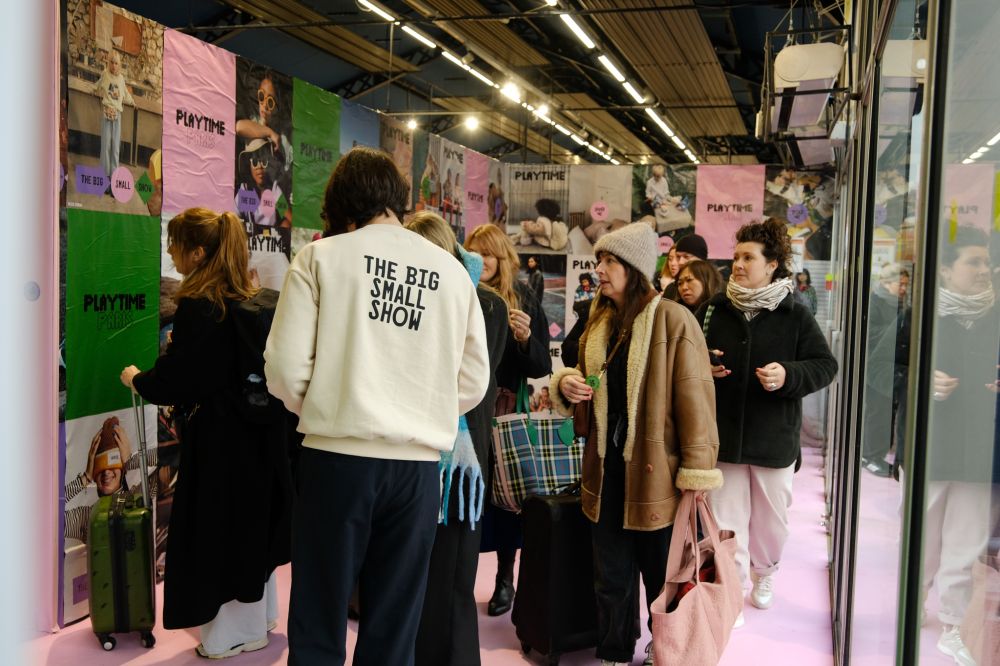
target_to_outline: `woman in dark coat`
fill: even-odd
[[[248,271],[248,244],[241,220],[231,213],[220,214],[203,208],[192,208],[172,219],[168,224],[169,252],[179,273],[185,276],[178,293],[172,340],[153,368],[141,373],[134,365],[123,369],[121,380],[150,403],[174,405],[187,415],[180,438],[180,464],[170,520],[165,576],[163,621],[166,629],[201,627],[201,643],[196,650],[203,656],[220,657],[263,648],[278,614],[274,569],[290,560],[291,477],[287,458],[284,422],[266,425],[245,422],[237,412],[241,386],[236,363],[237,333],[230,311],[237,301],[250,299],[255,293]]]
[[[484,268],[480,281],[498,293],[507,305],[509,316],[509,331],[502,359],[496,373],[498,392],[494,415],[498,416],[514,413],[517,389],[528,378],[539,378],[551,373],[548,323],[541,307],[529,288],[515,280],[520,262],[513,245],[505,233],[496,226],[484,225],[475,229],[466,241],[465,248],[483,256]],[[497,550],[498,567],[495,589],[488,605],[488,614],[492,616],[502,615],[511,609],[514,594],[513,575],[517,547],[522,543],[519,518],[514,514],[495,508],[487,501],[483,524],[482,551]]]
[[[478,566],[481,530],[479,517],[473,514],[469,479],[482,478],[488,469],[492,422],[496,393],[495,373],[501,359],[508,334],[508,319],[506,304],[491,288],[478,284],[477,293],[484,316],[491,373],[489,387],[481,403],[465,415],[479,473],[473,474],[460,468],[441,472],[452,474],[446,517],[438,525],[430,561],[426,591],[416,643],[415,662],[416,666],[474,666],[480,663],[477,610],[474,589]],[[461,249],[446,221],[435,213],[424,211],[415,214],[406,227],[455,255],[468,269],[472,280],[478,283],[483,264],[481,257]],[[453,456],[459,456],[458,442]]]
[[[754,576],[751,602],[760,609],[768,608],[773,601],[772,574],[777,571],[788,534],[787,510],[792,498],[792,476],[800,451],[799,432],[802,424],[802,398],[832,382],[838,366],[811,312],[794,298],[790,269],[791,249],[785,224],[772,218],[764,222],[745,225],[737,232],[732,275],[725,291],[706,302],[698,312],[713,361],[720,446],[718,460],[725,480],[723,486],[710,494],[720,528],[734,530],[738,543],[737,560],[745,587],[749,568]]]

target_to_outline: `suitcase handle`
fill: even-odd
[[[130,391],[131,396],[135,422],[136,422],[140,459],[140,475],[144,506],[151,508],[150,496],[148,479],[147,446],[145,430],[145,425],[144,402],[140,395],[137,402],[137,394],[134,389]]]

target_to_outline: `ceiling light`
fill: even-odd
[[[612,164],[617,166],[621,164],[620,161],[614,158],[611,158],[610,161]]]
[[[549,113],[549,107],[545,104],[543,104],[536,109],[536,114],[540,116],[547,116]]]
[[[411,130],[415,130],[417,127],[417,123],[415,119],[410,119],[406,124],[407,128]]]
[[[558,0],[545,0],[545,4],[550,7],[551,7],[555,6],[558,2]]]
[[[470,130],[476,130],[479,126],[479,121],[477,117],[473,116],[470,116],[465,119],[464,123],[466,127]]]
[[[630,82],[626,81],[622,84],[626,90],[630,95],[636,102],[636,103],[641,104],[645,102],[645,97],[636,90]]]
[[[684,150],[686,149],[684,142],[676,135],[671,138],[674,143],[679,149]]]
[[[501,89],[502,94],[510,99],[515,102],[520,102],[520,91],[514,83],[508,81]]]
[[[496,84],[484,74],[475,69],[470,67],[468,71],[484,83],[491,87],[497,87],[497,84]]]
[[[533,105],[525,103],[525,104],[521,105],[529,111],[534,111],[535,109],[535,107]]]
[[[581,145],[586,145],[586,141],[575,134],[570,134],[570,138],[578,144]]]
[[[988,141],[986,145],[988,146],[992,146],[999,142],[1000,142],[1000,133],[998,133]]]
[[[917,58],[915,65],[916,70],[921,71],[925,70],[927,65],[927,60],[924,58]]]
[[[977,152],[982,153],[988,152],[989,151],[989,147],[985,146],[981,147],[980,147]]]
[[[433,49],[437,48],[437,44],[425,36],[408,26],[403,26],[402,30],[422,43],[429,48]]]
[[[618,69],[607,56],[602,54],[598,58],[599,62],[607,69],[618,82],[625,82],[625,78]]]
[[[395,17],[379,7],[368,0],[359,0],[359,3],[382,18],[388,21],[393,22],[397,20]]]
[[[583,30],[574,20],[569,14],[561,14],[560,17],[583,44],[587,49],[591,49],[595,48],[595,44]]]
[[[572,132],[560,124],[556,123],[555,123],[554,127],[560,132],[565,135],[567,136],[571,136]]]
[[[592,144],[587,144],[587,149],[599,155],[603,155],[602,151]]]
[[[442,51],[443,56],[451,61],[459,67],[465,70],[470,70],[469,66],[465,64],[462,60],[453,54],[447,51]]]
[[[973,159],[967,158],[962,161],[962,164],[971,164],[975,161]]]
[[[673,138],[675,134],[660,116],[651,108],[647,108],[646,112],[656,123],[660,128],[669,138]]]

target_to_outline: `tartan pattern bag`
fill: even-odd
[[[494,418],[493,437],[495,465],[491,490],[492,501],[498,508],[520,513],[522,501],[529,495],[552,495],[579,480],[581,475],[583,443],[575,440],[573,434],[573,419],[550,413],[528,413],[526,383],[522,383],[517,396],[517,407],[515,413]]]

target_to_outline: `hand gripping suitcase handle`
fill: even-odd
[[[147,448],[145,424],[144,402],[140,395],[137,402],[137,394],[134,389],[130,391],[135,421],[137,429],[137,436],[139,448],[140,472],[141,483],[144,506],[151,509],[148,475]]]

